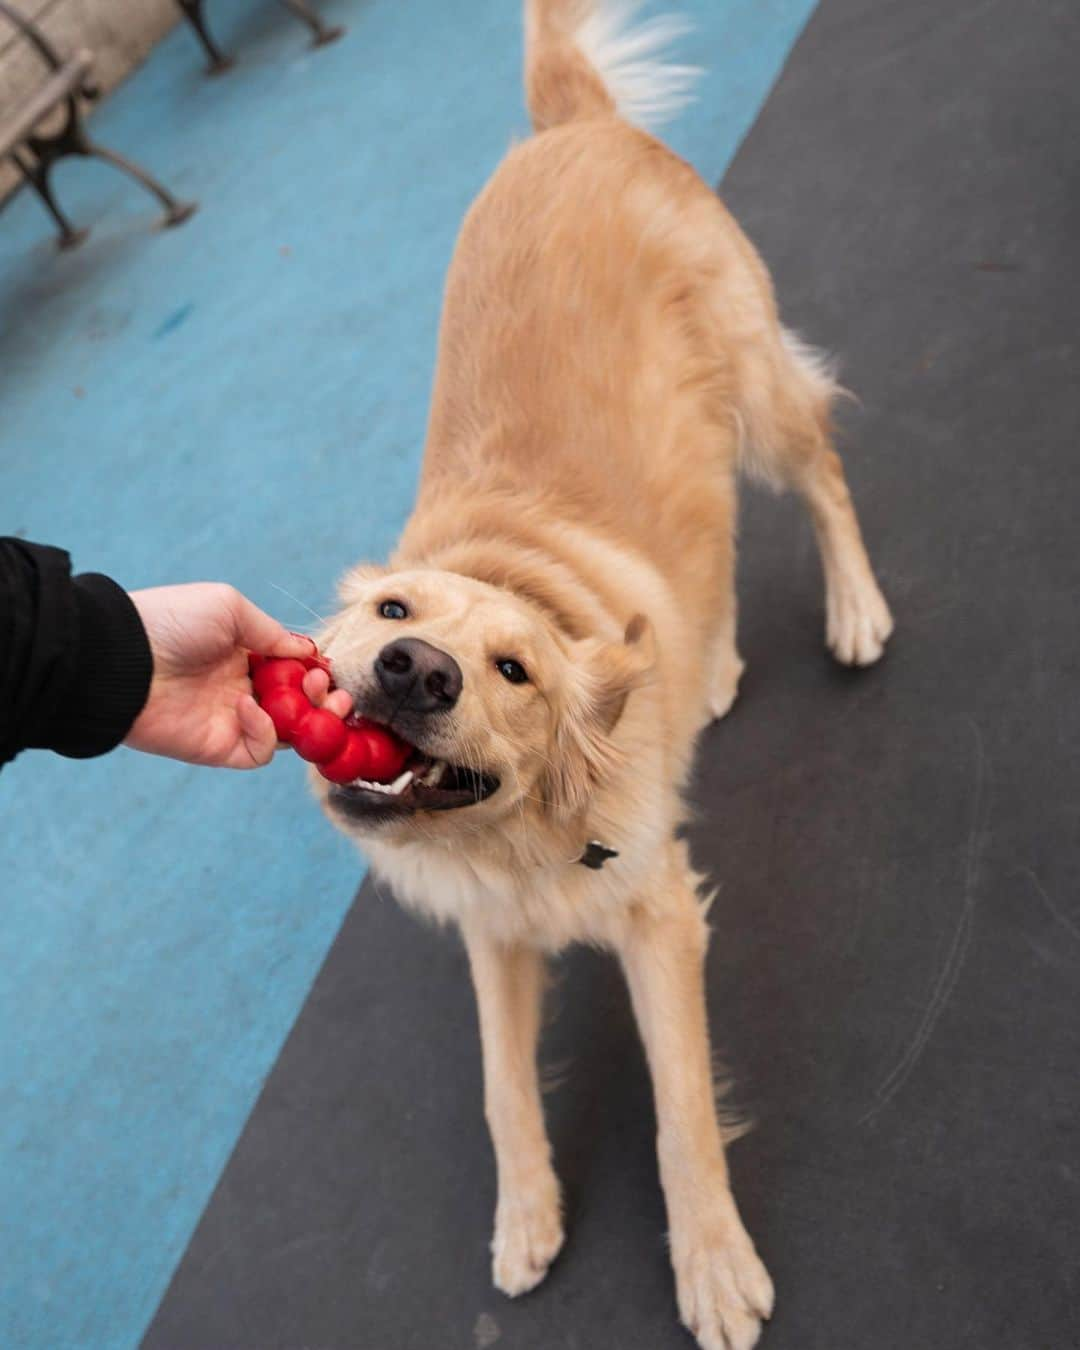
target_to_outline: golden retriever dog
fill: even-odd
[[[620,31],[624,8],[578,0],[530,0],[526,7],[526,86],[535,135],[511,150],[466,216],[449,273],[419,499],[390,563],[350,572],[322,643],[361,714],[390,726],[415,749],[396,783],[314,784],[332,821],[356,840],[403,904],[461,929],[475,983],[498,1192],[492,1247],[494,1284],[513,1297],[539,1284],[564,1241],[559,1197],[536,1075],[545,956],[578,941],[611,948],[623,965],[654,1085],[659,1159],[680,1317],[706,1350],[748,1350],[773,1306],[772,1286],[732,1198],[712,1083],[703,976],[708,930],[701,882],[676,834],[686,815],[683,794],[699,731],[731,708],[743,666],[737,650],[733,536],[739,468],[803,494],[824,563],[826,643],[840,663],[866,665],[879,659],[893,623],[873,575],[830,432],[830,367],[781,327],[767,269],[715,195],[690,167],[628,119],[664,109],[687,73],[656,58],[660,27]]]

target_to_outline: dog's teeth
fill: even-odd
[[[421,780],[423,785],[429,787],[434,787],[438,785],[442,778],[447,766],[444,761],[436,761]]]
[[[352,781],[348,786],[387,795],[400,795],[407,787],[412,780],[414,773],[410,770],[405,770],[393,783],[389,784],[374,782],[358,778]]]

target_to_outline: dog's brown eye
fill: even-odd
[[[405,620],[408,616],[408,610],[404,604],[396,600],[388,600],[380,603],[379,612],[381,617],[392,620]]]
[[[528,676],[523,666],[517,661],[510,659],[500,659],[496,663],[497,668],[504,678],[514,684],[521,684],[528,681]]]

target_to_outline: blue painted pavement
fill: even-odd
[[[442,278],[460,216],[514,134],[522,132],[519,11],[513,0],[322,0],[327,19],[348,25],[346,39],[316,53],[280,6],[218,0],[208,7],[220,39],[240,57],[233,73],[207,81],[191,33],[178,28],[94,118],[100,139],[141,159],[201,209],[181,230],[155,231],[153,205],[125,179],[92,162],[61,165],[57,185],[74,219],[94,229],[81,251],[58,256],[40,206],[24,193],[0,213],[0,530],[67,546],[81,568],[107,571],[130,587],[199,578],[228,579],[296,628],[329,603],[333,578],[355,559],[387,550],[408,511],[422,441]],[[290,755],[252,776],[195,769],[120,752],[94,763],[24,755],[0,779],[0,1345],[11,1350],[127,1350],[145,1327],[354,893],[362,864],[305,800],[300,766]],[[722,174],[811,10],[810,0],[697,0],[682,7],[698,24],[679,55],[709,68],[698,99],[667,136],[713,182]]]

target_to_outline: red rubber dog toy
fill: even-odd
[[[308,671],[319,667],[332,677],[330,664],[312,644],[313,654],[302,659],[249,656],[249,667],[255,697],[273,721],[280,740],[291,745],[303,760],[314,763],[323,777],[336,784],[347,784],[358,778],[371,782],[390,783],[401,774],[411,748],[382,725],[351,714],[344,721],[325,708],[314,706],[303,692],[302,684]]]

